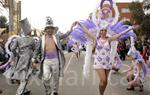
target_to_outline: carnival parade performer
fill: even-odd
[[[30,93],[30,92],[26,87],[29,81],[29,79],[32,73],[32,64],[31,60],[33,56],[34,49],[35,47],[33,38],[30,36],[31,30],[32,32],[31,25],[29,23],[28,19],[27,18],[22,20],[21,19],[20,23],[22,31],[21,31],[22,33],[22,37],[17,38],[10,47],[11,52],[13,52],[13,56],[20,56],[17,59],[16,63],[14,64],[13,68],[9,68],[4,74],[6,77],[7,78],[18,80],[20,81],[20,84],[16,93],[16,95],[22,95],[26,93]]]
[[[122,32],[121,32],[118,34],[111,36],[113,37],[108,37],[106,36],[107,32],[107,29],[101,29],[99,33],[99,36],[96,38],[94,37],[86,27],[79,23],[78,23],[89,36],[92,40],[93,38],[93,42],[95,46],[96,45],[96,46],[95,50],[94,63],[94,68],[97,72],[100,79],[99,87],[100,95],[104,95],[104,92],[106,88],[107,84],[108,77],[109,73],[112,68],[112,62],[110,62],[111,60],[110,61],[110,56],[111,44],[110,46],[111,41],[116,40],[120,37],[125,34],[131,30],[135,28],[136,27],[131,27]],[[96,40],[96,44],[95,45],[95,42]]]
[[[129,57],[130,55],[132,59],[131,58],[132,62],[131,67],[126,71],[124,72],[128,72],[127,79],[127,80],[129,83],[129,88],[128,86],[127,90],[134,90],[135,87],[139,87],[140,88],[139,91],[143,91],[143,86],[145,85],[143,85],[145,77],[146,77],[147,71],[147,64],[145,64],[145,62],[141,55],[139,51],[138,51],[134,48],[130,48],[129,52],[128,53]]]
[[[56,31],[58,28],[53,25],[53,21],[51,17],[47,17],[46,22],[45,33],[37,44],[32,61],[35,63],[40,63],[40,71],[39,78],[42,79],[43,79],[43,83],[45,88],[45,91],[46,95],[52,95],[50,94],[57,95],[58,95],[59,82],[59,78],[64,76],[63,71],[65,63],[65,57],[63,52],[62,49],[61,45],[60,40],[66,38],[70,34],[72,29],[75,24],[74,22],[72,25],[71,30],[64,34],[60,34],[56,33]]]
[[[72,47],[71,49],[75,54],[79,62],[80,52],[80,44],[77,42],[75,42]]]
[[[84,21],[77,21],[83,24],[96,38],[99,34],[99,30],[103,29],[107,29],[108,31],[106,35],[110,37],[111,36],[115,34],[119,34],[120,32],[124,31],[130,27],[131,26],[124,25],[123,23],[124,21],[122,20],[118,22],[119,17],[119,13],[118,8],[114,0],[102,0],[99,4],[98,2],[98,6],[96,6],[96,8],[93,13],[91,13],[88,19]],[[92,50],[90,38],[84,33],[80,26],[76,26],[76,27],[71,34],[71,39],[75,39],[75,40],[79,41],[86,46],[85,65],[84,63],[83,70],[83,74],[85,78],[88,78],[89,76],[89,68],[91,64],[91,60],[90,60],[92,56]],[[111,50],[110,54],[112,63],[114,63],[114,58],[117,52],[117,50],[118,40],[119,40],[121,40],[130,36],[135,36],[135,35],[133,31],[134,30],[130,30],[126,35],[121,36],[121,37],[117,40],[111,41]],[[113,9],[115,10],[115,14],[113,18],[113,14],[112,16]]]

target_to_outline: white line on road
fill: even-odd
[[[65,70],[64,71],[65,74],[68,68],[71,63],[71,61],[74,55],[74,53],[73,53],[70,58],[67,65],[66,66]]]

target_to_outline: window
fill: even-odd
[[[121,11],[121,13],[130,13],[130,12],[129,8],[122,8]]]

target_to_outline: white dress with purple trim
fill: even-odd
[[[94,69],[111,69],[112,67],[112,63],[110,61],[110,49],[111,51],[110,45],[108,41],[108,38],[107,40],[103,45],[98,39],[95,53],[95,54],[94,58],[95,56],[94,63]]]

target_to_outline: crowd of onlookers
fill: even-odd
[[[146,63],[148,63],[150,59],[149,60],[150,54],[150,39],[146,38],[144,40],[138,39],[135,44],[135,46],[137,49],[138,50],[139,50],[144,59]]]
[[[135,42],[135,48],[140,52],[144,59],[147,64],[150,63],[150,39],[147,38],[143,39],[138,38]],[[127,55],[127,53],[130,47],[130,40],[129,39],[125,39],[125,40],[119,42],[117,50],[119,54],[121,59],[124,60],[125,60],[125,59]]]

